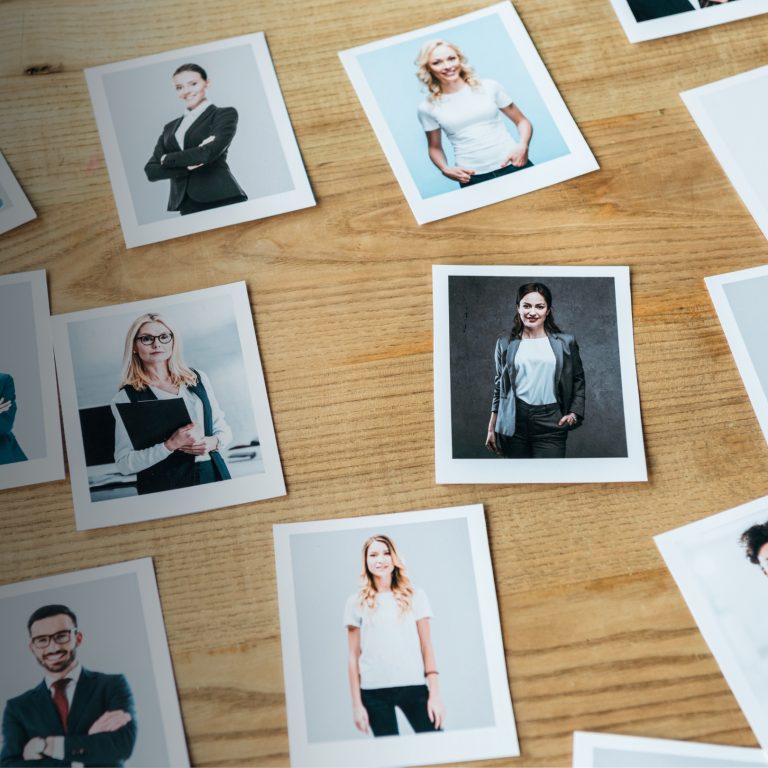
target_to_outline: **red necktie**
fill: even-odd
[[[69,707],[69,703],[66,694],[66,688],[71,679],[65,678],[53,682],[52,686],[54,690],[53,697],[53,701],[62,723],[64,734],[67,734]]]

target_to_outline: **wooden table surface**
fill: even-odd
[[[522,758],[487,764],[570,766],[572,730],[583,729],[748,746],[757,744],[652,541],[652,535],[764,495],[768,452],[705,288],[703,277],[768,262],[768,246],[677,95],[681,91],[768,63],[768,15],[635,46],[628,43],[608,0],[516,0],[523,22],[602,168],[597,172],[510,201],[420,227],[416,224],[337,57],[337,51],[483,8],[482,2],[307,0],[1,0],[0,10],[0,145],[40,217],[0,239],[0,273],[46,268],[53,314],[247,280],[289,495],[282,498],[176,518],[77,534],[68,480],[0,493],[0,584],[150,555],[156,570],[192,762],[198,765],[288,765],[288,752],[271,524],[481,502],[485,505],[512,697],[519,730]],[[434,482],[431,264],[630,265],[636,354],[650,482],[577,486],[436,486]],[[312,209],[125,251],[82,68],[260,30],[265,32],[318,204]]]

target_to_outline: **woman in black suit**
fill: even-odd
[[[226,162],[228,149],[236,133],[238,114],[233,107],[219,108],[207,101],[206,93],[210,83],[206,71],[197,64],[187,63],[177,68],[173,75],[173,81],[178,97],[184,102],[186,109],[184,115],[166,124],[158,140],[152,156],[145,166],[145,172],[149,181],[170,179],[171,185],[168,208],[183,215],[246,201],[247,196],[235,179]]]
[[[492,410],[485,447],[507,458],[564,458],[568,431],[579,426],[584,419],[585,379],[577,342],[571,334],[563,333],[556,324],[552,312],[552,295],[546,284],[536,282],[522,285],[517,291],[516,312],[511,333],[498,338],[495,349],[495,374]]]

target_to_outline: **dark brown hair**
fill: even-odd
[[[182,72],[189,71],[194,72],[200,75],[202,79],[207,81],[208,77],[206,71],[200,66],[196,64],[192,63],[181,64],[174,72],[173,75],[174,77]]]

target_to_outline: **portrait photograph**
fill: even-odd
[[[263,32],[256,33],[87,69],[85,73],[125,241],[128,248],[310,207],[315,203]]]
[[[768,238],[768,156],[765,150],[765,138],[768,133],[768,65],[681,93],[681,97],[724,171],[764,235]]]
[[[511,3],[504,2],[441,23],[343,51],[339,55],[364,110],[416,220],[422,224],[516,197],[598,169],[597,163]]]
[[[436,479],[438,483],[550,483],[642,481],[647,480],[634,353],[629,268],[620,267],[463,266],[433,265],[433,279]]]
[[[172,296],[53,316],[54,341],[77,529],[88,529],[185,514],[285,495],[285,488],[246,286],[242,282]]]
[[[761,749],[708,744],[704,743],[590,732],[576,731],[573,737],[573,768],[768,768],[768,758]]]
[[[0,276],[0,323],[4,331],[0,334],[0,489],[4,489],[63,479],[65,475],[48,297],[45,271],[40,270]]]
[[[0,152],[0,235],[36,218],[36,214],[4,156]]]
[[[704,278],[719,319],[764,437],[768,443],[768,362],[766,358],[763,330],[768,322],[768,309],[765,298],[768,287],[768,265]]]
[[[0,742],[0,766],[75,766],[124,766],[128,768],[190,765],[152,561],[147,558],[0,586],[0,646],[3,650],[0,679],[0,706],[3,712]]]
[[[406,766],[519,756],[519,749],[509,690],[492,567],[482,504],[424,511],[275,525],[274,535],[283,662],[291,765],[360,768],[361,766]]]
[[[765,0],[610,0],[630,43],[640,42],[701,29],[762,14],[768,12]]]
[[[768,496],[656,536],[655,541],[704,639],[707,643],[762,749],[768,750],[768,626],[762,608],[768,598]]]

